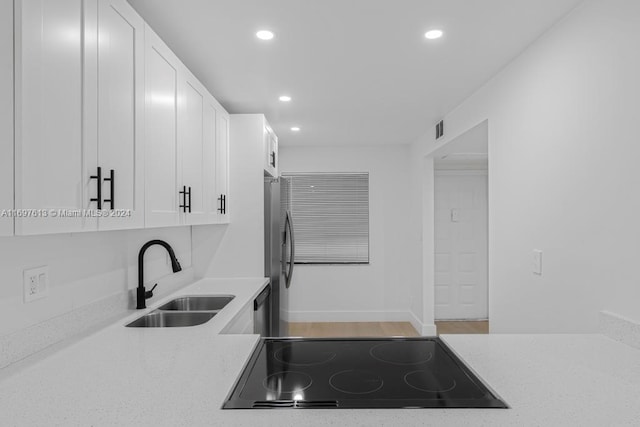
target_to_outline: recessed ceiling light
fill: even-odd
[[[283,102],[287,102],[291,101],[292,98],[291,97],[286,95],[283,95],[279,97],[279,100]]]
[[[441,38],[443,35],[444,34],[442,30],[434,29],[435,30],[431,30],[425,33],[425,37],[430,40]]]
[[[262,40],[270,40],[274,38],[274,33],[270,31],[266,30],[261,30],[256,33],[256,37],[257,37]]]
[[[296,127],[291,127],[291,131],[295,132],[299,132],[300,131],[300,127],[294,126]]]

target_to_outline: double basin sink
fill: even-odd
[[[184,327],[200,325],[209,321],[235,297],[231,295],[223,295],[221,296],[185,296],[174,299],[164,304],[155,310],[145,315],[126,325],[128,327]]]

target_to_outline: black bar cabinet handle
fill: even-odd
[[[183,188],[179,193],[182,197],[182,201],[178,208],[183,208],[183,212],[186,212],[186,196],[187,192],[186,190],[186,186],[183,186]]]
[[[188,187],[188,203],[187,208],[189,213],[191,213],[191,200],[192,202],[191,195],[191,187]]]
[[[115,195],[114,196],[115,180],[115,172],[112,168],[110,171],[109,178],[104,178],[104,181],[109,181],[110,183],[110,198],[103,201],[104,203],[108,203],[110,204],[110,208],[111,210],[115,209],[114,201]]]
[[[90,179],[96,179],[97,181],[97,197],[95,198],[91,198],[90,201],[93,202],[97,202],[97,206],[98,210],[102,210],[102,176],[101,167],[97,167],[97,173],[96,175],[92,175],[91,174]]]
[[[218,212],[221,214],[226,214],[226,195],[222,193],[218,199],[218,200],[220,203],[220,207],[218,208]]]
[[[275,168],[276,166],[276,155],[274,151],[272,151],[271,154],[271,166]]]

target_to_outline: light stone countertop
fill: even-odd
[[[137,311],[127,318],[47,357],[8,375],[0,376],[0,426],[6,426],[381,426],[569,426],[597,426],[640,425],[640,351],[600,335],[446,335],[441,337],[480,377],[510,405],[512,409],[378,409],[220,410],[222,404],[258,341],[257,335],[226,335],[218,333],[265,287],[266,278],[252,279],[204,279],[154,303],[148,311],[168,300],[184,294],[231,294],[237,297],[207,324],[188,328],[127,328],[123,326],[144,313]]]

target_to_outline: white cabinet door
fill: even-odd
[[[99,229],[144,228],[144,160],[143,130],[144,104],[144,21],[125,0],[99,0],[97,15],[97,87],[97,158],[103,176],[102,189],[102,209],[107,210],[117,209],[113,214],[126,210],[130,215],[103,217],[99,218]]]
[[[203,224],[208,222],[206,211],[205,174],[205,157],[206,159],[204,132],[204,118],[205,100],[209,94],[196,78],[183,68],[179,81],[178,126],[178,139],[180,151],[180,159],[182,163],[182,178],[179,184],[186,193],[183,197],[181,205],[187,206],[183,210],[183,224]]]
[[[249,303],[248,305],[242,308],[239,314],[237,314],[235,318],[225,326],[221,332],[223,334],[253,334],[253,329],[254,325],[253,318],[254,311],[253,310],[253,304]]]
[[[13,131],[13,84],[13,1],[1,1],[0,6],[0,212],[4,212],[0,217],[0,236],[9,236],[13,234],[13,219],[10,213],[13,208],[13,142],[14,138]]]
[[[149,27],[145,25],[145,189],[145,227],[156,227],[178,225],[180,221],[179,201],[180,199],[178,178],[182,176],[178,159],[177,108],[178,84],[178,75],[181,64],[179,60],[154,32]]]
[[[271,128],[265,120],[264,133],[264,156],[265,162],[264,169],[270,176],[274,177],[278,177],[277,141],[277,137]]]
[[[15,2],[16,43],[15,50],[16,69],[15,82],[16,145],[15,160],[15,200],[17,209],[60,209],[71,212],[91,207],[89,191],[92,175],[97,167],[95,160],[84,158],[83,145],[83,0],[27,0]],[[46,217],[29,217],[16,219],[16,234],[37,234],[81,231],[87,228],[95,228],[95,220],[86,220],[80,215],[66,215],[59,213],[55,217],[50,214]]]
[[[217,170],[216,145],[217,103],[213,97],[209,94],[206,98],[204,108],[203,117],[204,159],[204,187],[206,222],[209,224],[218,223],[218,210],[216,178]]]
[[[229,115],[222,107],[218,105],[217,113],[216,152],[215,165],[216,178],[215,183],[216,187],[215,198],[215,211],[217,215],[216,223],[230,223],[230,217],[229,170],[229,147],[230,139],[229,128],[230,124]]]
[[[271,165],[273,169],[273,176],[278,178],[278,169],[279,165],[278,152],[278,139],[275,133],[272,130],[271,135],[270,147],[271,153]]]

